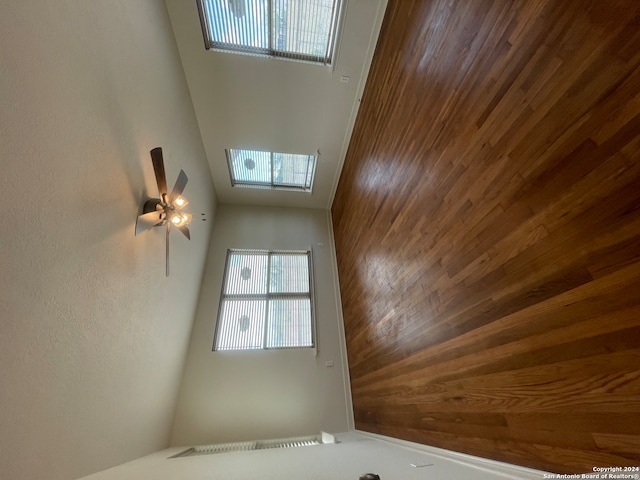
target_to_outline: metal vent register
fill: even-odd
[[[199,446],[192,447],[169,458],[175,458],[192,456],[234,452],[256,450],[280,448],[291,448],[318,445],[322,443],[315,435],[311,437],[303,437],[284,439],[263,440],[246,442],[241,442],[220,444]]]

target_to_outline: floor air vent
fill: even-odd
[[[210,445],[198,446],[190,448],[169,458],[175,458],[193,456],[254,450],[281,448],[291,448],[318,445],[322,443],[314,436],[312,437],[304,437],[284,439],[263,440],[259,441],[230,443]]]

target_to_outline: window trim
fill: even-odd
[[[215,42],[212,38],[212,34],[207,17],[204,2],[207,0],[196,0],[197,7],[205,49],[216,51],[272,58],[329,66],[333,66],[337,55],[338,43],[338,39],[340,35],[340,25],[342,21],[345,0],[335,0],[333,7],[331,25],[329,33],[329,38],[324,56],[311,55],[295,52],[287,52],[274,49],[272,43],[272,16],[269,15],[269,48],[239,46],[234,44]],[[272,5],[273,0],[266,0],[270,3],[268,8],[271,13]]]
[[[227,249],[223,276],[213,340],[212,351],[217,352],[235,352],[258,351],[289,350],[312,349],[317,352],[317,333],[315,295],[315,289],[312,247],[304,250],[277,250],[255,249]],[[268,347],[266,342],[268,325],[268,306],[266,306],[262,348],[242,348],[218,349],[217,344],[220,328],[224,300],[229,297],[243,298],[248,299],[266,298],[267,302],[272,299],[293,298],[309,299],[310,309],[310,325],[311,341],[310,345],[298,346],[288,346]],[[293,292],[268,292],[264,295],[260,294],[240,294],[224,295],[228,282],[229,262],[232,254],[268,254],[268,279],[270,272],[271,256],[282,254],[305,254],[307,259],[309,282],[309,293]]]
[[[249,188],[277,190],[306,192],[307,193],[312,193],[319,156],[319,151],[315,154],[293,154],[289,153],[243,149],[230,148],[226,148],[225,152],[231,185],[232,187]],[[262,182],[241,180],[235,179],[231,155],[233,150],[249,152],[269,153],[270,157],[270,183]],[[274,180],[273,159],[275,154],[288,155],[298,155],[307,157],[307,171],[305,175],[305,185],[279,183]],[[312,167],[311,176],[309,177],[309,169],[312,162]],[[306,179],[309,178],[309,186],[306,186]]]

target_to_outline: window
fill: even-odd
[[[311,251],[301,251],[229,250],[227,254],[225,274],[214,343],[214,350],[239,350],[314,347],[311,266]]]
[[[200,17],[206,48],[232,52],[270,56],[326,64],[332,64],[341,0],[196,0]]]
[[[317,158],[313,155],[308,155],[277,153],[260,151],[231,149],[226,149],[226,153],[232,186],[294,190],[310,192],[312,186]]]

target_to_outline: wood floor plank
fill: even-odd
[[[640,442],[640,435],[616,434],[594,433],[592,434],[596,444],[600,449],[614,453],[621,454],[629,453],[637,456],[637,459],[640,460],[640,455],[637,454],[637,447]]]
[[[500,460],[562,473],[589,472],[593,466],[621,466],[640,460],[640,244],[640,2],[633,0],[592,1],[588,0],[390,0],[332,208],[339,276],[356,428]]]
[[[377,385],[381,376],[393,376],[397,382],[404,382],[403,375],[422,375],[420,368],[433,369],[435,365],[454,360],[464,362],[464,357],[482,352],[487,363],[511,357],[518,352],[524,352],[547,346],[566,344],[565,338],[576,340],[609,333],[636,326],[640,307],[640,290],[636,287],[640,279],[640,264],[637,263],[610,276],[527,308],[446,342],[441,342],[401,361],[371,372],[367,375],[351,378],[354,389],[362,384]],[[459,372],[465,363],[448,365],[444,372]],[[475,359],[471,359],[468,363],[475,367]]]

